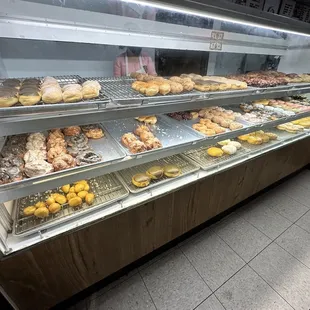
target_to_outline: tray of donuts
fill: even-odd
[[[168,114],[168,116],[181,122],[185,125],[191,128],[205,136],[213,136],[225,133],[230,131],[239,130],[249,125],[239,120],[239,113],[220,107],[214,106],[216,107],[210,107],[195,111],[176,112]]]
[[[64,110],[83,109],[97,108],[97,103],[107,103],[108,99],[102,94],[100,85],[97,81],[91,80],[86,80],[76,75],[71,76],[62,76],[38,78],[29,78],[19,79],[13,78],[0,81],[0,115],[7,115],[19,113],[24,114],[33,112],[60,111]]]
[[[15,221],[14,230],[14,234],[19,235],[25,235],[33,233],[39,230],[46,229],[57,224],[57,225],[66,221],[93,211],[120,200],[128,196],[129,192],[113,173],[87,180],[81,180],[71,184],[67,184],[55,189],[27,196],[14,201],[14,215]]]
[[[199,166],[195,162],[181,154],[168,157],[147,163],[125,169],[120,171],[116,173],[119,178],[128,189],[132,193],[138,193],[149,189],[156,186],[169,182],[173,179],[179,178],[188,174],[193,173],[199,170]]]
[[[119,147],[109,133],[105,132],[100,124],[80,126],[73,126],[61,129],[54,129],[47,132],[41,132],[12,136],[8,137],[0,155],[0,188],[7,186],[13,182],[27,182],[27,179],[39,179],[51,173],[60,173],[64,170],[73,169],[77,169],[81,166],[88,166],[111,162],[117,160],[124,158],[126,155]]]
[[[105,122],[104,126],[109,132],[118,144],[125,152],[128,156],[135,157],[146,153],[155,152],[161,149],[172,148],[179,145],[184,145],[193,144],[197,141],[202,139],[202,136],[194,131],[176,121],[173,120],[164,115],[159,115],[155,116],[148,116],[124,119]]]

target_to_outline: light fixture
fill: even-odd
[[[207,12],[203,12],[193,9],[185,8],[181,6],[177,5],[163,4],[164,3],[146,1],[134,0],[120,0],[123,2],[131,3],[161,9],[170,11],[197,16],[205,18],[209,18],[221,21],[229,22],[242,25],[254,27],[281,32],[310,37],[310,35],[306,33],[288,30],[275,27],[266,26],[258,23],[247,22],[237,19],[235,19],[213,13]],[[196,1],[191,1],[194,3]]]

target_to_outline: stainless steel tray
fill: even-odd
[[[46,218],[42,219],[32,216],[27,217],[23,216],[23,209],[40,201],[45,201],[51,193],[60,191],[57,189],[25,197],[14,201],[14,205],[15,219],[13,227],[13,233],[16,235],[27,235],[50,228],[51,227],[65,222],[103,207],[120,200],[128,196],[129,192],[118,179],[114,174],[109,174],[95,178],[89,180],[90,188],[90,192],[95,193],[95,199],[93,205],[89,206],[84,202],[80,208],[72,208],[68,206],[68,204],[63,205],[61,211],[55,214],[51,214]]]
[[[184,155],[197,163],[204,170],[209,170],[213,168],[233,162],[242,158],[246,158],[250,151],[250,150],[242,145],[242,148],[238,150],[235,154],[231,155],[226,154],[221,157],[213,157],[208,155],[207,152],[208,148],[212,147],[213,146],[220,148],[222,147],[219,145],[211,145],[207,147],[202,147],[198,149],[185,152]]]
[[[130,105],[153,104],[164,103],[180,101],[190,101],[194,99],[204,98],[204,93],[193,90],[194,91],[173,95],[159,95],[152,97],[148,97],[134,90],[133,90],[131,86],[134,80],[130,78],[113,78],[115,79],[107,78],[99,78],[94,77],[89,79],[95,79],[100,83],[102,87],[102,91],[115,103],[123,105]]]
[[[157,124],[150,126],[151,130],[154,134],[162,143],[165,149],[174,147],[181,144],[184,145],[192,144],[199,140],[202,140],[202,136],[194,131],[195,130],[190,130],[185,126],[178,122],[166,116],[162,115],[157,115]],[[162,149],[157,149],[135,154],[131,154],[128,149],[121,144],[121,137],[125,134],[129,132],[133,132],[137,126],[143,124],[133,118],[127,118],[129,119],[124,119],[104,122],[104,126],[108,132],[109,131],[112,136],[116,141],[121,148],[125,151],[128,156],[135,157],[144,154],[161,150]]]
[[[71,111],[75,110],[79,112],[86,110],[97,110],[108,103],[109,103],[109,100],[101,90],[98,98],[92,99],[87,100],[74,103],[67,103],[47,104],[41,101],[35,105],[31,106],[24,106],[19,103],[11,107],[4,108],[0,108],[0,116],[5,117],[23,115],[27,114],[46,113],[50,113]],[[81,83],[87,80],[77,75],[66,75],[64,76],[54,76],[57,80],[61,86],[68,84]],[[33,77],[38,79],[42,79],[45,77]],[[0,79],[0,85],[4,80],[6,79]],[[17,78],[22,80],[26,78],[24,78]]]
[[[9,183],[7,184],[0,185],[0,191],[4,191],[8,189],[17,185],[22,186],[27,183],[37,183],[49,176],[53,175],[54,177],[60,176],[63,174],[67,174],[73,171],[79,170],[83,170],[84,168],[91,167],[95,167],[106,163],[107,164],[122,159],[127,156],[124,151],[119,146],[106,130],[103,128],[105,135],[102,139],[89,139],[89,144],[95,152],[99,153],[102,157],[102,161],[95,163],[87,165],[81,166],[77,166],[73,168],[51,173],[49,174],[31,178],[24,178],[23,180]]]
[[[200,169],[198,165],[183,155],[180,154],[168,157],[147,163],[129,168],[116,172],[120,179],[130,192],[134,193],[138,193],[168,182],[179,178],[186,175],[197,171]],[[169,178],[165,176],[158,180],[152,180],[149,186],[143,188],[139,188],[132,184],[132,176],[138,173],[144,173],[150,168],[154,166],[162,166],[169,165],[171,164],[176,165],[181,169],[182,173],[181,175],[175,178]]]

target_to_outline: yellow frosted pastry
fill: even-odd
[[[35,206],[36,208],[45,207],[46,206],[45,202],[41,202],[43,201],[36,203]]]
[[[214,157],[219,157],[223,156],[224,152],[219,148],[215,147],[210,147],[207,151],[208,155]]]
[[[77,196],[76,193],[68,193],[66,196],[66,197],[68,201],[73,198]]]
[[[60,211],[61,207],[60,204],[56,203],[51,204],[48,208],[50,213],[54,214]]]
[[[41,218],[43,218],[48,217],[49,213],[49,211],[47,207],[40,207],[39,209],[38,207],[34,213],[35,216]]]
[[[55,203],[55,199],[54,198],[50,196],[46,201],[46,203],[48,206],[54,203]]]
[[[25,216],[29,216],[34,214],[37,208],[34,206],[30,206],[26,207],[23,211],[23,213]]]
[[[77,196],[78,197],[75,197],[69,200],[69,202],[68,202],[70,207],[76,207],[81,205],[82,204],[82,200],[81,198]]]
[[[83,199],[85,198],[88,193],[87,191],[81,191],[76,195],[79,197]]]
[[[64,195],[60,195],[60,193],[55,199],[56,202],[60,204],[65,204],[67,201],[66,197]]]
[[[75,193],[78,193],[84,190],[85,186],[84,184],[80,183],[76,184],[74,187]]]
[[[70,188],[70,184],[68,184],[61,187],[61,188],[63,192],[67,194],[69,192]]]
[[[261,138],[257,136],[249,136],[247,140],[248,143],[255,145],[259,145],[263,143],[263,142],[262,138]]]
[[[242,136],[238,136],[238,139],[242,141],[247,141],[249,136],[250,135],[240,135]]]
[[[88,193],[85,198],[85,202],[89,205],[91,205],[94,201],[95,195],[92,193]]]

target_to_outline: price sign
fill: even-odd
[[[218,31],[212,31],[211,33],[210,50],[222,50],[222,43],[224,36],[224,32]]]

